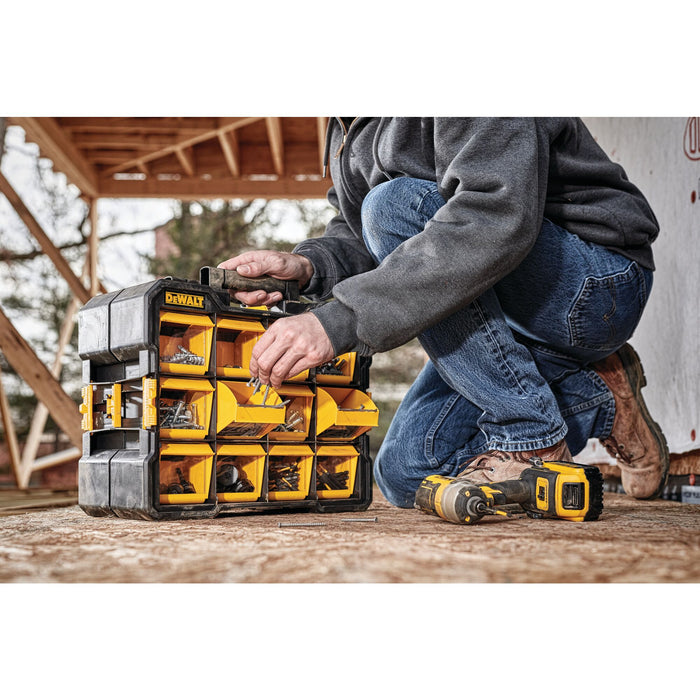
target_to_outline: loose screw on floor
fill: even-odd
[[[316,522],[302,523],[286,523],[278,522],[278,528],[285,527],[319,527],[326,526],[327,523]]]
[[[341,521],[344,522],[377,522],[379,518],[375,517],[372,517],[374,518],[342,518]]]

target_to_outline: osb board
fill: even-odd
[[[700,582],[700,506],[667,501],[639,502],[625,495],[605,494],[605,510],[599,522],[534,521],[524,517],[509,520],[493,519],[471,526],[457,526],[416,511],[393,508],[379,494],[368,511],[361,514],[275,514],[231,517],[202,521],[153,522],[89,517],[77,506],[51,509],[0,518],[0,582],[151,582],[208,583],[212,582],[285,583],[343,582],[348,583],[536,582],[659,582]],[[305,528],[278,527],[278,523],[321,522],[323,527]],[[377,517],[377,522],[342,522],[346,517]]]

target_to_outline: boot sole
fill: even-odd
[[[647,382],[639,356],[631,345],[627,344],[617,351],[635,396],[644,419],[656,442],[662,459],[662,478],[659,488],[652,495],[639,498],[639,500],[651,500],[656,498],[660,495],[667,483],[670,466],[670,455],[666,439],[659,425],[654,421],[649,412],[641,392],[642,388],[646,386]]]

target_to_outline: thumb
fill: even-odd
[[[248,277],[260,277],[267,273],[269,266],[268,266],[256,261],[239,264],[234,270],[240,275]]]

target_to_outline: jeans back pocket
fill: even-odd
[[[648,298],[649,289],[651,285],[652,273],[641,268],[636,262],[632,262],[625,270],[619,273],[599,277],[591,276],[587,277],[571,308],[568,318],[570,339],[573,346],[588,350],[613,352],[630,338],[639,322]]]

